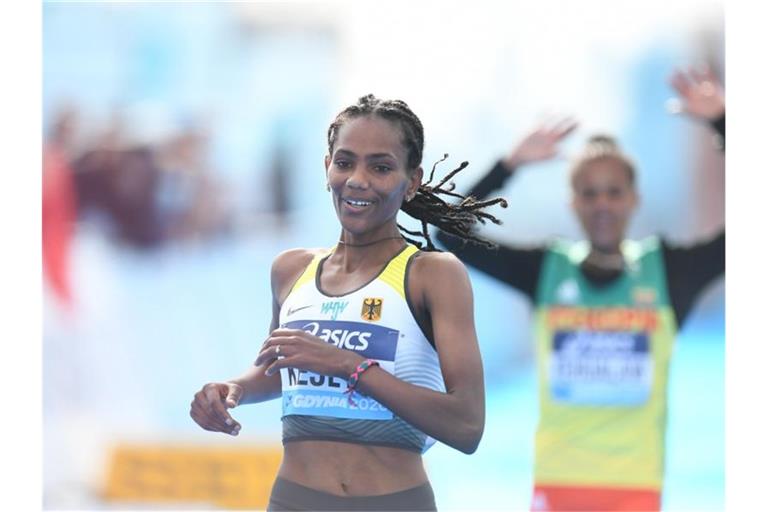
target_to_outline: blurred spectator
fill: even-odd
[[[289,160],[289,152],[284,143],[279,142],[272,148],[272,156],[268,179],[270,188],[271,207],[278,229],[286,225],[288,220],[288,216],[293,206],[290,201],[289,190],[291,163]]]
[[[76,185],[79,197],[79,213],[85,216],[94,215],[106,221],[108,228],[119,242],[138,249],[148,249],[158,247],[167,242],[195,239],[205,239],[226,231],[228,214],[222,199],[222,188],[213,178],[206,162],[207,138],[204,131],[193,126],[181,130],[166,114],[141,106],[130,110],[96,138],[95,143],[73,162]]]
[[[222,185],[214,180],[206,157],[207,151],[208,135],[202,127],[191,125],[174,136],[159,149],[160,181],[156,191],[156,199],[163,237],[172,240],[192,240],[211,237],[226,232],[229,224]]]
[[[75,169],[77,188],[80,197],[79,208],[81,214],[93,209],[100,213],[105,214],[114,230],[118,240],[140,248],[147,248],[159,244],[161,240],[154,199],[154,191],[159,179],[159,170],[154,160],[154,153],[151,147],[135,147],[118,150],[107,148],[97,148],[88,151],[72,163]]]
[[[73,295],[70,274],[70,249],[76,214],[76,202],[72,171],[69,164],[69,155],[72,149],[73,136],[77,121],[77,113],[72,107],[62,109],[54,118],[50,131],[43,145],[42,212],[42,256],[44,280],[62,305],[67,309],[72,307]]]

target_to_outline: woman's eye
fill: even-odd
[[[343,169],[348,169],[351,165],[350,161],[343,160],[336,160],[335,163],[336,167]]]
[[[391,169],[391,167],[386,165],[383,165],[379,164],[374,167],[374,170],[378,172],[385,173],[390,171]]]

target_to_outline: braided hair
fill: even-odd
[[[398,224],[398,228],[405,239],[418,247],[428,251],[436,251],[428,230],[428,223],[465,241],[493,248],[494,244],[475,235],[473,229],[478,222],[483,224],[488,220],[496,224],[501,224],[500,220],[484,210],[488,207],[497,204],[507,208],[506,202],[502,197],[480,202],[471,196],[464,196],[454,192],[455,184],[449,180],[468,166],[468,162],[463,162],[436,184],[432,185],[436,168],[439,163],[447,159],[448,153],[433,165],[428,180],[420,185],[414,197],[409,201],[404,201],[400,210],[421,222],[421,231],[411,231]],[[421,165],[424,143],[424,133],[422,123],[405,102],[398,100],[382,100],[370,94],[359,98],[357,103],[348,107],[339,113],[329,127],[327,135],[329,154],[332,154],[341,126],[350,119],[374,115],[388,120],[399,126],[402,134],[402,141],[407,153],[407,168],[412,171]],[[442,199],[440,195],[456,198],[458,202],[450,203]],[[407,235],[422,237],[426,243],[411,238]]]

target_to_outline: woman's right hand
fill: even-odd
[[[558,144],[579,125],[571,117],[563,117],[550,121],[535,128],[523,137],[503,161],[505,167],[511,171],[524,164],[547,160],[559,156]]]
[[[194,396],[191,406],[190,415],[194,421],[204,429],[215,432],[222,432],[235,436],[239,433],[241,425],[231,417],[227,410],[237,406],[243,395],[243,386],[232,382],[215,383],[206,383]]]

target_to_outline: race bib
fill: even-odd
[[[559,331],[554,336],[549,369],[549,383],[551,396],[554,400],[573,404],[605,406],[636,406],[645,403],[650,395],[653,379],[653,361],[650,354],[648,335],[642,332]]]
[[[351,404],[345,391],[347,386],[345,378],[331,377],[293,368],[283,368],[281,372],[283,404],[283,415],[305,415],[372,420],[388,420],[393,418],[392,412],[372,398],[353,392]],[[360,322],[317,320],[315,321],[294,321],[286,323],[283,327],[304,330],[342,349],[355,351],[363,357],[377,360],[381,368],[394,375],[394,362],[400,331],[376,325]]]

